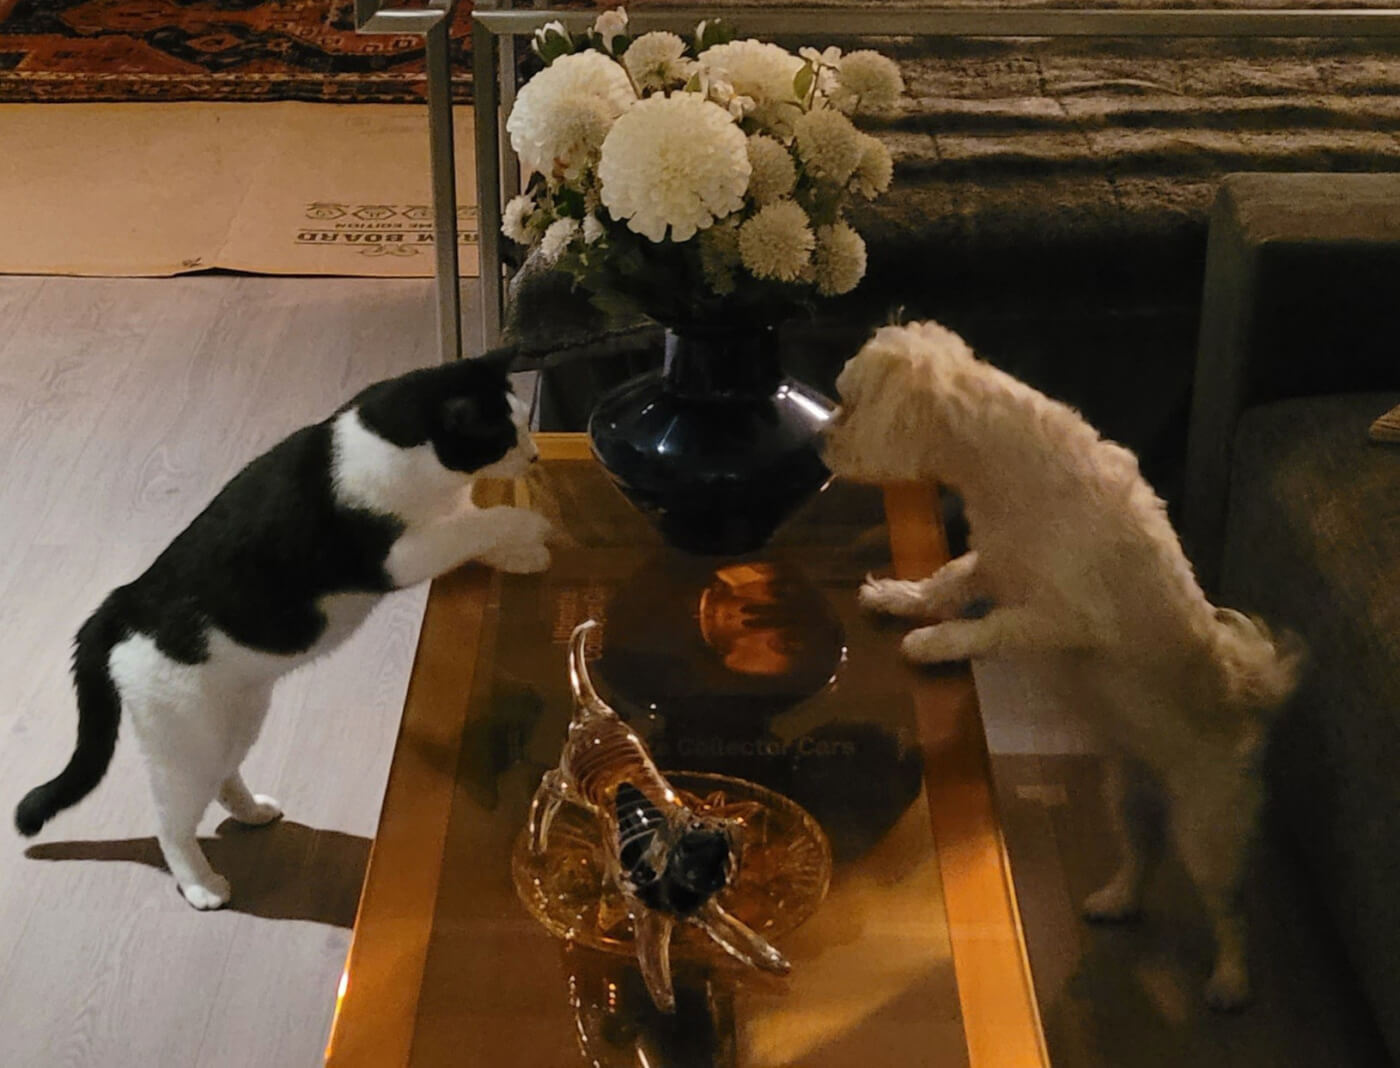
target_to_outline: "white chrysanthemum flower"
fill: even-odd
[[[601,13],[593,24],[592,32],[600,38],[604,48],[609,54],[613,54],[613,39],[619,36],[626,36],[628,32],[628,17],[624,8],[618,8]]]
[[[502,220],[502,233],[511,240],[523,244],[529,243],[531,236],[527,227],[527,220],[537,207],[533,197],[526,193],[515,197],[507,203],[503,211]]]
[[[757,277],[789,282],[797,280],[809,264],[815,241],[806,213],[794,200],[784,200],[764,206],[740,228],[739,247],[743,265]]]
[[[775,139],[766,135],[759,134],[748,138],[747,146],[748,156],[751,166],[748,194],[757,206],[762,206],[790,195],[795,187],[797,175],[796,166],[788,149]]]
[[[816,232],[816,245],[813,257],[813,278],[820,293],[827,296],[843,294],[855,288],[865,274],[867,262],[866,246],[860,235],[842,220],[834,225],[819,227]]]
[[[615,219],[626,219],[629,228],[657,243],[666,238],[668,226],[673,241],[688,241],[695,233],[742,206],[750,175],[745,136],[724,109],[694,93],[677,92],[667,96],[656,95],[639,101],[616,121],[603,144],[598,169],[602,201]]]
[[[545,263],[553,263],[558,260],[567,247],[580,231],[580,222],[572,218],[560,218],[550,224],[544,233],[539,246],[539,255]]]
[[[752,40],[742,40],[714,46],[701,53],[698,63],[713,77],[722,79],[730,84],[735,95],[751,98],[754,102],[753,115],[763,127],[783,135],[787,134],[800,111],[793,80],[804,65],[802,60],[774,44]]]
[[[625,71],[613,60],[592,50],[562,57],[533,77],[520,91],[506,125],[512,145],[527,173],[539,172],[553,178],[574,178],[591,163],[614,120],[635,102],[636,97]]]
[[[840,185],[849,181],[860,161],[864,147],[861,134],[846,115],[832,108],[820,108],[802,115],[796,122],[794,129],[798,153],[810,173],[819,179]]]
[[[862,152],[852,180],[852,188],[867,199],[873,199],[889,189],[893,175],[893,161],[888,149],[877,137],[862,133]]]
[[[734,292],[736,288],[735,271],[742,263],[739,247],[739,232],[737,226],[729,224],[718,224],[701,233],[699,240],[700,259],[703,276],[715,295],[724,296]]]
[[[885,56],[873,50],[860,50],[848,54],[840,59],[836,69],[836,85],[828,94],[833,104],[848,112],[852,110],[882,110],[894,107],[905,90],[902,75],[896,63]]]
[[[663,31],[655,31],[643,35],[634,40],[621,59],[640,92],[675,87],[684,84],[690,73],[690,63],[684,58],[685,42],[676,34]]]
[[[584,220],[582,226],[582,234],[584,242],[590,245],[595,243],[605,234],[605,227],[601,220],[595,215],[590,213]]]

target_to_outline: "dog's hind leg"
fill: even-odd
[[[930,577],[920,580],[878,579],[868,576],[858,593],[862,608],[895,616],[917,618],[935,618],[957,615],[966,604],[980,596],[976,573],[978,558],[974,550],[947,563]]]
[[[1234,754],[1223,756],[1217,753],[1174,772],[1168,786],[1171,803],[1171,830],[1180,855],[1199,891],[1212,924],[1216,942],[1216,954],[1212,974],[1205,989],[1208,1003],[1218,1011],[1243,1008],[1250,996],[1247,960],[1246,923],[1240,899],[1246,857],[1261,804],[1261,790],[1247,763]]]
[[[1108,760],[1104,789],[1113,835],[1120,852],[1119,867],[1109,882],[1085,899],[1083,907],[1084,918],[1099,922],[1114,922],[1128,919],[1140,913],[1143,886],[1149,870],[1159,854],[1162,841],[1162,801],[1146,767],[1122,757],[1113,757]]]

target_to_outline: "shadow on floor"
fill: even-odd
[[[370,839],[335,831],[317,829],[285,819],[263,828],[250,828],[227,819],[216,829],[215,837],[200,840],[213,869],[227,876],[233,888],[228,910],[269,919],[300,920],[347,928],[352,928],[371,844]],[[132,839],[53,842],[32,846],[24,852],[30,860],[128,862],[165,870],[164,861],[155,837]]]

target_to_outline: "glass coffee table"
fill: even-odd
[[[585,1065],[846,1068],[873,1065],[1021,1068],[1048,1064],[992,788],[976,694],[967,670],[916,670],[899,660],[900,626],[861,614],[855,594],[865,573],[927,574],[948,555],[929,486],[832,486],[787,525],[764,552],[737,559],[692,558],[668,549],[608,482],[580,435],[539,435],[544,460],[526,481],[486,488],[491,503],[513,500],[551,515],[561,535],[549,572],[515,577],[469,565],[435,582],[430,595],[327,1055],[334,1068],[451,1065],[539,1068]],[[738,777],[793,799],[818,821],[831,845],[831,888],[809,919],[777,942],[793,968],[784,980],[744,972],[719,960],[677,961],[677,1012],[663,1016],[652,1007],[632,958],[556,939],[518,898],[510,860],[541,774],[556,763],[572,710],[564,660],[569,633],[588,617],[603,625],[591,671],[605,697],[646,738],[663,770]]]

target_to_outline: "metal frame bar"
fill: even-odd
[[[1400,9],[1278,10],[1214,9],[1154,10],[957,9],[930,7],[769,7],[759,5],[715,8],[689,7],[640,8],[629,11],[629,24],[642,30],[694,24],[705,18],[728,17],[748,33],[763,35],[814,33],[824,37],[923,36],[1096,36],[1186,36],[1209,37],[1252,36],[1400,36]],[[586,28],[597,17],[597,11],[492,9],[474,11],[474,17],[489,33],[525,35],[555,19],[571,29]]]
[[[430,0],[427,8],[382,8],[386,0],[355,0],[355,20],[357,32],[371,34],[418,34],[424,36],[434,228],[436,288],[440,355],[443,362],[462,356],[462,339],[454,136],[450,52],[450,29],[456,0]],[[489,221],[498,230],[499,218]],[[498,205],[500,198],[487,198]]]

